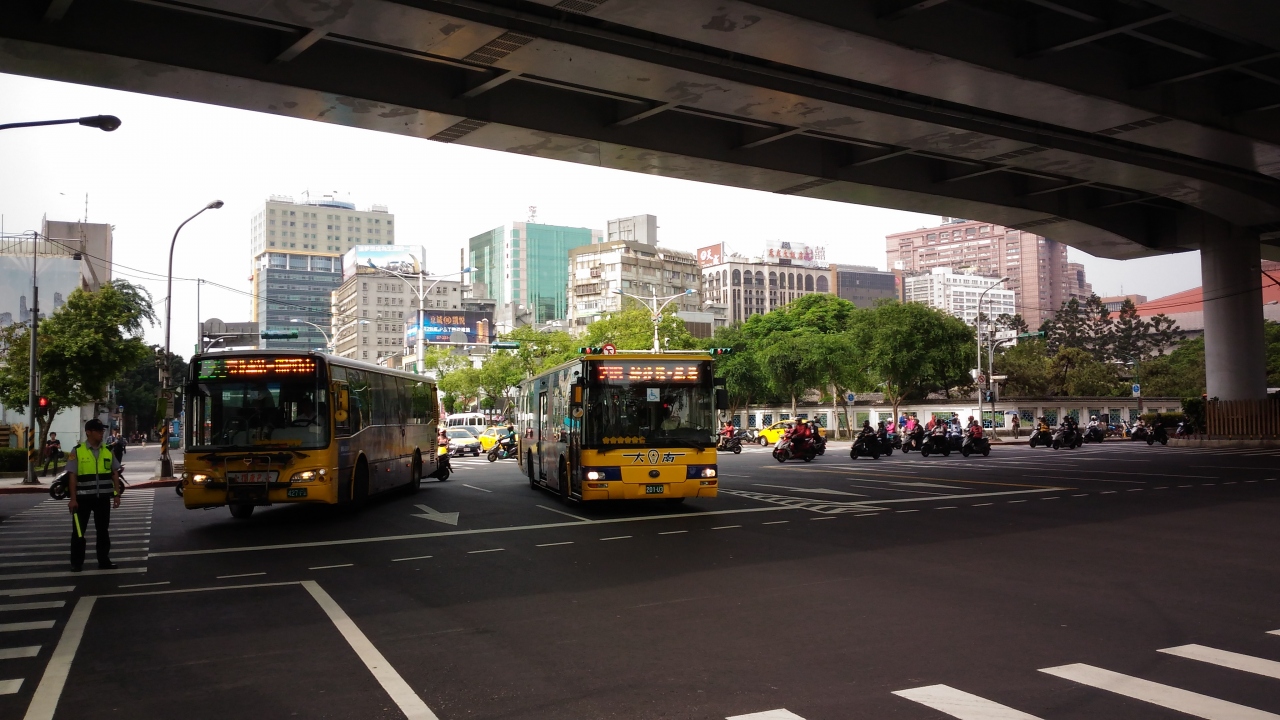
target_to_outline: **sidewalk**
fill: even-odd
[[[50,485],[55,476],[51,474],[47,477],[37,477],[41,484],[35,485],[23,485],[24,477],[8,478],[0,478],[0,495],[11,494],[48,493]],[[175,478],[168,478],[152,477],[146,480],[130,483],[126,489],[137,489],[175,486],[179,481]]]

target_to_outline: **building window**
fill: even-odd
[[[817,292],[825,293],[829,291],[829,286],[827,276],[819,275],[816,280],[816,288]]]

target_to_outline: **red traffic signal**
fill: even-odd
[[[39,396],[37,402],[37,406],[42,409],[46,409],[51,405],[48,398],[43,396]]]

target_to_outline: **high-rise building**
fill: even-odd
[[[896,273],[882,271],[870,266],[856,266],[831,264],[830,268],[831,281],[838,297],[850,301],[860,308],[870,308],[882,300],[895,300],[899,298],[898,277]]]
[[[1090,294],[1092,288],[1085,280],[1083,268],[1067,261],[1067,249],[1065,245],[1032,233],[983,222],[945,217],[939,226],[892,234],[886,237],[887,268],[908,275],[929,272],[935,268],[966,269],[980,276],[1011,277],[1004,287],[1015,292],[1017,311],[1033,329],[1047,319],[1070,297]]]
[[[655,246],[657,245],[657,219],[655,215],[647,214],[611,220],[607,224],[607,233],[605,240],[609,242],[616,241],[626,241]]]
[[[579,333],[605,313],[618,311],[635,301],[625,299],[618,291],[642,297],[669,297],[692,289],[693,293],[674,299],[671,304],[681,313],[702,313],[702,277],[694,254],[660,248],[648,243],[617,240],[573,248],[569,253],[569,285],[568,324],[571,332]],[[710,323],[710,318],[698,318],[702,323]],[[609,221],[611,229],[616,221]]]
[[[373,362],[403,353],[406,327],[416,322],[417,310],[416,280],[413,276],[407,281],[381,270],[388,269],[404,274],[417,272],[420,268],[420,259],[425,256],[425,248],[418,246],[398,246],[391,248],[361,245],[354,247],[343,256],[341,266],[341,283],[332,293],[332,314],[331,331],[336,355]],[[436,282],[426,302],[427,307],[458,307],[461,295],[461,281],[455,280]],[[424,289],[436,281],[427,280]],[[368,263],[376,258],[373,267]]]
[[[262,347],[272,349],[310,349],[326,347],[325,336],[306,322],[325,327],[331,326],[332,293],[342,282],[342,254],[358,245],[392,245],[395,241],[394,217],[385,206],[373,205],[369,210],[357,210],[354,204],[327,198],[296,203],[291,197],[272,195],[251,220],[251,262],[254,296],[252,318],[265,333],[298,331],[297,339],[264,339]]]
[[[722,243],[717,245],[699,249],[697,255],[703,276],[703,294],[706,299],[723,308],[725,321],[729,324],[741,323],[754,314],[764,314],[807,294],[831,292],[831,272],[824,263],[812,266],[794,263],[790,258],[766,262],[763,258],[726,255]],[[765,252],[773,250],[775,258],[779,249],[770,247]]]
[[[495,325],[498,332],[505,332],[523,325],[539,325],[566,320],[568,311],[567,285],[569,250],[602,241],[604,233],[599,230],[548,225],[526,222],[512,222],[470,238],[468,243],[469,265],[475,269],[471,275],[472,297],[493,299],[496,303]]]
[[[970,324],[976,324],[979,311],[978,303],[981,298],[981,312],[993,319],[1005,314],[1012,315],[1016,313],[1016,295],[1014,291],[993,287],[1000,278],[953,272],[947,268],[938,267],[927,273],[904,277],[904,294],[906,302],[919,302],[948,313]]]
[[[1125,301],[1128,300],[1136,306],[1146,303],[1148,299],[1147,296],[1138,294],[1127,294],[1129,295],[1101,297],[1100,300],[1104,307],[1112,313],[1118,313],[1123,307]]]

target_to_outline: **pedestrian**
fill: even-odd
[[[90,514],[94,516],[98,565],[100,569],[113,569],[117,567],[109,558],[110,549],[109,526],[111,509],[120,506],[120,463],[103,443],[104,424],[94,417],[85,423],[85,442],[74,447],[74,462],[67,463],[68,475],[69,508],[73,518],[70,554],[71,571],[79,573],[82,569],[86,548],[84,536]]]
[[[56,432],[50,432],[45,444],[43,452],[45,461],[42,475],[47,476],[51,465],[52,465],[56,473],[57,467],[57,461],[61,456],[61,445]]]
[[[1020,436],[1020,419],[1019,415],[1015,413],[1011,419],[1011,428],[1014,439],[1018,439]]]

